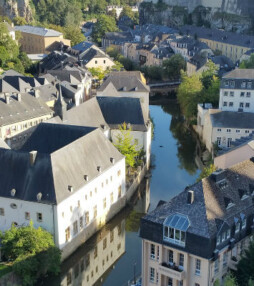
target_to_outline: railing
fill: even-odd
[[[164,261],[159,267],[158,269],[159,273],[165,276],[170,277],[174,279],[180,280],[184,279],[185,275],[185,271],[181,268],[177,266],[165,263]]]

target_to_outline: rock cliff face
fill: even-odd
[[[24,17],[27,21],[31,21],[33,19],[33,15],[32,10],[30,6],[29,0],[0,0],[0,15],[5,16],[7,16],[12,19],[15,17],[19,16]]]

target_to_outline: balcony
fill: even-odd
[[[163,275],[171,278],[179,280],[183,280],[185,276],[185,271],[181,269],[177,266],[171,265],[164,262],[160,266],[159,264],[158,272]]]
[[[233,258],[232,256],[229,262],[228,267],[232,270],[236,271],[237,269],[237,265],[238,261],[234,255]]]

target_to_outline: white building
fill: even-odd
[[[123,6],[111,5],[112,6],[107,6],[107,13],[113,10],[115,10],[117,18],[119,18],[120,15],[123,9]],[[133,12],[138,12],[138,6],[131,6],[132,13]]]
[[[220,93],[219,108],[223,111],[246,112],[254,112],[254,69],[236,69],[224,75],[221,82]]]
[[[36,227],[42,227],[53,234],[55,243],[62,251],[62,258],[65,258],[90,237],[121,209],[125,203],[125,159],[99,129],[84,127],[50,124],[39,124],[31,136],[19,151],[0,149],[0,178],[1,182],[0,197],[0,230],[4,231],[10,228],[12,224],[19,225],[28,224],[31,219]]]

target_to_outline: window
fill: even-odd
[[[223,102],[223,106],[227,106],[227,102]]]
[[[173,279],[172,278],[168,278],[168,286],[173,286]]]
[[[214,263],[214,272],[215,274],[218,273],[219,269],[219,259],[217,259]]]
[[[90,265],[90,256],[89,252],[86,256],[85,260],[86,268]]]
[[[110,233],[110,242],[113,242],[114,238],[114,233],[113,229]]]
[[[234,92],[232,91],[230,91],[230,96],[233,97],[234,96]]]
[[[240,133],[240,129],[239,131],[237,128],[236,133]]]
[[[240,97],[244,97],[245,93],[243,92],[241,92],[240,95]]]
[[[103,63],[106,64],[106,60],[103,60]]]
[[[233,102],[229,102],[229,107],[233,107]]]
[[[42,222],[42,217],[43,219],[42,214],[43,213],[37,213],[37,220],[38,222]]]
[[[200,259],[196,259],[196,263],[195,272],[196,275],[200,275],[201,271],[201,260]]]
[[[250,103],[245,103],[245,107],[248,108],[250,107]]]
[[[246,95],[246,97],[251,97],[251,92],[247,92]]]
[[[153,282],[154,282],[155,274],[155,269],[151,267],[150,270],[150,281]]]
[[[218,127],[217,132],[221,132],[221,128],[219,128]]]
[[[106,198],[104,198],[103,201],[103,209],[106,209]]]
[[[89,223],[89,212],[85,212],[85,225],[87,226]]]
[[[244,103],[242,102],[240,102],[239,105],[240,108],[243,108],[244,107]]]
[[[94,259],[97,258],[98,254],[98,248],[99,247],[95,246],[94,251]]]
[[[96,59],[95,62],[96,65],[98,63]]]
[[[67,275],[67,285],[70,285],[72,282],[72,278],[71,273],[70,271]]]
[[[0,208],[0,215],[3,216],[4,216],[5,212],[4,213],[4,208]]]
[[[173,264],[174,260],[173,262],[174,257],[172,249],[171,251],[170,249],[168,253],[169,257],[169,260],[168,260],[170,264]]]
[[[225,81],[225,86],[228,87],[229,85],[229,81]]]
[[[229,133],[231,132],[231,129],[228,129],[226,130],[228,134]]]
[[[227,143],[227,147],[230,148],[231,147],[232,139],[233,138],[228,138]]]
[[[76,235],[78,232],[78,223],[76,220],[73,224],[73,235]]]
[[[246,82],[244,80],[241,84],[241,88],[246,88]]]
[[[216,245],[219,245],[221,242],[221,237],[220,234],[217,238],[217,242]]]
[[[159,260],[160,251],[160,247],[158,245],[157,247],[157,260]]]
[[[68,227],[65,231],[65,238],[66,242],[69,241],[70,237],[70,227]]]
[[[179,256],[179,267],[183,269],[184,267],[184,254],[180,253]]]
[[[252,82],[248,82],[247,84],[247,88],[250,89],[252,88]]]
[[[106,249],[107,245],[107,239],[106,237],[103,241],[103,250]]]
[[[240,230],[240,223],[241,222],[237,221],[235,227],[235,233],[238,233]]]
[[[245,216],[242,220],[242,229],[245,229],[246,227],[246,220]]]
[[[224,96],[228,96],[228,91],[225,91],[224,94]]]
[[[229,228],[227,231],[227,239],[229,239],[231,234],[231,232]]]
[[[245,133],[248,134],[249,132],[249,130],[245,130]]]
[[[25,212],[25,218],[26,220],[30,220],[30,213],[29,212]]]
[[[110,204],[113,204],[113,192],[111,192],[110,197]]]
[[[226,267],[227,266],[228,256],[227,252],[225,252],[223,256],[223,267]]]
[[[221,137],[217,137],[217,143],[219,147],[221,144]]]
[[[164,240],[166,240],[172,243],[177,244],[181,246],[185,246],[185,242],[186,232],[189,226],[189,222],[187,217],[183,215],[177,214],[170,216],[164,221]]]
[[[94,206],[93,213],[93,218],[95,219],[97,216],[97,206],[98,205]]]
[[[84,228],[83,227],[83,216],[79,218],[81,219],[79,220],[80,222],[80,229]]]
[[[182,280],[178,282],[178,286],[183,286],[183,280]]]
[[[223,232],[222,235],[222,241],[223,243],[226,239],[226,232]]]
[[[155,246],[156,245],[152,244],[150,246],[150,257],[151,259],[155,259]]]
[[[118,199],[121,198],[121,186],[119,186],[118,189]]]

